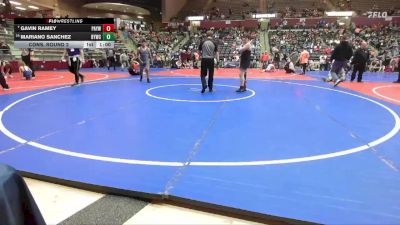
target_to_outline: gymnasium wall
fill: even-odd
[[[181,10],[185,5],[187,2],[187,0],[162,0],[162,22],[164,23],[168,23],[172,17],[176,16]]]

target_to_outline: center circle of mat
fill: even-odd
[[[164,85],[151,88],[146,91],[146,95],[150,97],[162,100],[172,101],[179,102],[183,102],[204,103],[210,103],[229,102],[242,100],[250,98],[256,95],[256,91],[249,89],[247,89],[247,93],[239,94],[237,95],[242,97],[233,98],[208,100],[202,100],[200,95],[197,92],[200,92],[201,88],[201,85],[197,84],[172,84],[170,85]],[[165,96],[161,96],[158,94],[154,94],[155,91],[158,90],[169,88],[175,88],[178,87],[198,87],[196,88],[190,89],[191,91],[196,92],[196,96],[199,98],[195,99],[181,99]],[[237,86],[215,84],[214,86],[216,87],[233,89],[234,90],[238,88]],[[172,93],[169,89],[167,93]],[[180,90],[175,90],[178,91]]]
[[[233,161],[229,162],[209,161],[176,162],[164,161],[158,161],[142,160],[122,158],[108,157],[90,154],[81,153],[49,146],[33,141],[29,141],[15,134],[4,126],[3,119],[4,114],[14,106],[30,98],[69,87],[61,87],[43,91],[27,96],[15,101],[4,108],[0,113],[0,130],[4,135],[21,144],[29,145],[42,150],[59,154],[86,159],[117,163],[118,163],[153,166],[172,166],[176,167],[187,166],[250,166],[270,165],[285,164],[298,163],[333,158],[348,155],[367,150],[371,148],[387,141],[396,135],[400,130],[400,119],[398,114],[388,107],[381,103],[372,99],[353,93],[337,89],[307,84],[285,81],[278,81],[254,79],[252,81],[259,81],[281,83],[291,85],[297,85],[335,92],[358,98],[374,104],[384,109],[393,117],[395,122],[393,128],[387,133],[381,137],[364,145],[348,149],[336,151],[331,153],[302,157],[271,160],[247,161]],[[127,81],[133,79],[121,79],[117,80],[113,80],[93,82],[84,85],[92,85],[100,83],[115,82]]]

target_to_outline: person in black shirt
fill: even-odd
[[[213,40],[212,38],[213,34],[212,31],[208,31],[207,34],[207,38],[201,42],[199,46],[199,50],[201,54],[201,75],[202,89],[201,93],[204,93],[207,88],[207,85],[206,78],[208,72],[208,84],[209,92],[213,91],[214,66],[215,63],[214,60],[216,57],[218,63],[219,59],[218,46]]]
[[[7,83],[5,77],[5,72],[4,70],[5,64],[4,62],[0,62],[0,87],[1,85],[4,90],[8,90],[10,89],[8,84]]]
[[[331,75],[333,79],[334,83],[334,86],[336,86],[343,81],[341,78],[338,78],[338,75],[341,71],[346,65],[352,56],[353,52],[352,48],[349,43],[348,38],[348,37],[344,35],[341,40],[340,45],[336,46],[331,56],[331,60],[334,60],[331,70]]]
[[[250,66],[251,56],[251,43],[252,41],[246,36],[245,35],[242,39],[242,44],[239,51],[240,53],[240,88],[236,91],[239,92],[244,92],[246,91],[247,81],[247,70]]]
[[[279,69],[280,59],[280,54],[278,51],[274,53],[274,56],[273,61],[275,65],[276,68]]]
[[[369,53],[367,48],[367,44],[364,40],[361,44],[360,48],[357,49],[354,54],[351,64],[354,65],[353,71],[351,77],[351,81],[352,83],[355,79],[357,71],[358,73],[357,83],[358,82],[362,82],[362,76],[366,69],[366,65],[369,59]]]

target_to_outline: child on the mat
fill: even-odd
[[[289,74],[291,73],[295,73],[295,68],[293,62],[292,63],[290,59],[288,59],[286,65],[285,63],[284,70],[287,71],[285,72]]]
[[[19,66],[19,71],[22,76],[22,79],[30,80],[32,77],[32,70],[22,61],[20,61]]]
[[[140,64],[139,63],[136,59],[132,59],[131,63],[131,67],[129,67],[128,71],[130,75],[135,76],[133,75],[138,75],[140,74],[139,69]]]
[[[273,63],[269,63],[266,69],[263,70],[263,72],[275,72],[276,68],[274,64]]]

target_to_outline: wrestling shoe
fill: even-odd
[[[245,92],[246,90],[244,86],[240,86],[240,88],[235,92],[242,93],[240,92]]]
[[[343,83],[343,80],[341,79],[337,79],[339,80],[336,80],[335,84],[334,82],[334,87],[338,86],[342,81]]]

